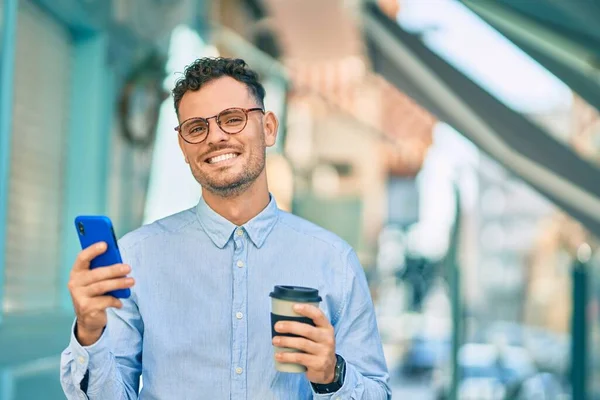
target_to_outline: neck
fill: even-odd
[[[232,196],[224,197],[204,189],[202,196],[209,207],[220,215],[236,225],[241,226],[256,216],[268,206],[270,200],[266,176],[265,171],[244,191],[238,194]]]

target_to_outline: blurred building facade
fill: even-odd
[[[0,399],[64,398],[57,376],[60,352],[67,342],[72,319],[72,307],[66,284],[78,246],[72,219],[79,214],[104,214],[112,216],[118,236],[140,225],[142,220],[159,105],[167,95],[162,85],[165,74],[165,57],[170,33],[176,25],[186,23],[202,31],[205,18],[203,1],[74,1],[11,0],[0,3],[2,21],[0,125]]]
[[[591,235],[575,220],[557,209],[545,207],[547,212],[540,216],[542,223],[538,225],[534,245],[529,254],[527,277],[527,296],[524,303],[525,311],[525,320],[533,325],[545,327],[557,332],[565,333],[569,331],[572,311],[571,286],[573,260],[577,258],[577,252],[581,243],[589,243],[596,249],[598,245],[597,240]],[[584,157],[595,163],[599,162],[600,119],[598,111],[574,94],[572,109],[560,123],[556,125],[556,117],[544,122],[549,126],[562,126],[562,139]]]

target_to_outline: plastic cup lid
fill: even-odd
[[[322,300],[317,289],[310,288],[306,287],[296,286],[279,285],[275,286],[273,292],[271,292],[269,296],[276,299],[291,301],[304,302],[318,302],[322,301]]]

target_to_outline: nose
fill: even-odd
[[[223,131],[218,124],[215,119],[211,119],[207,122],[209,122],[209,132],[206,141],[208,145],[212,145],[216,144],[220,142],[225,142],[229,140],[230,135]]]

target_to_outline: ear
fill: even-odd
[[[181,137],[182,136],[178,134],[177,136],[178,138],[178,142],[181,150],[184,156],[185,161],[188,165],[189,164],[189,160],[185,150],[185,143]]]
[[[265,143],[267,147],[271,147],[275,144],[278,132],[279,122],[275,114],[268,110],[265,114],[263,121],[263,128],[265,139]]]

